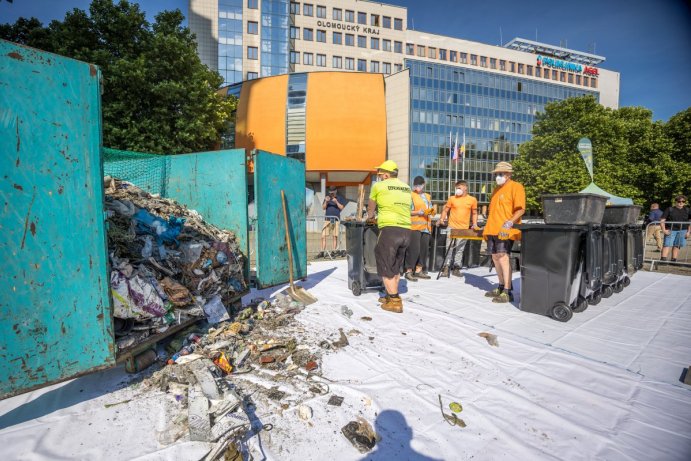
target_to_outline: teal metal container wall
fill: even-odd
[[[0,194],[3,204],[0,210],[0,319],[0,399],[93,370],[110,366],[115,363],[103,203],[102,169],[100,156],[101,138],[100,73],[95,66],[0,40],[0,176]]]
[[[199,212],[206,221],[218,227],[234,232],[243,251],[249,261],[249,254],[246,157],[244,148],[200,153],[167,156],[170,160],[166,197],[174,199]]]
[[[289,263],[285,237],[285,229],[281,195],[281,190],[285,191],[293,256],[294,274],[296,280],[307,276],[306,241],[305,186],[305,167],[303,162],[283,156],[260,151],[254,155],[254,183],[257,218],[256,227],[256,246],[257,286],[261,288],[272,286],[286,282],[289,278]]]

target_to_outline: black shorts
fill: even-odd
[[[376,263],[378,276],[390,278],[400,274],[405,258],[406,250],[410,244],[411,236],[411,230],[399,227],[390,226],[380,229],[378,240],[375,250]]]
[[[502,240],[497,237],[499,236],[489,235],[487,238],[487,254],[498,254],[503,253],[510,254],[513,246],[514,240]]]

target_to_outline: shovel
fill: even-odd
[[[290,233],[289,229],[285,194],[283,190],[281,190],[281,194],[285,226],[285,234],[286,242],[289,258],[289,275],[290,285],[288,289],[288,294],[292,299],[305,305],[313,304],[319,300],[304,289],[294,284],[293,273],[293,265],[292,248],[290,238]]]

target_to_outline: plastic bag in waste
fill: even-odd
[[[185,222],[185,218],[177,218],[171,215],[168,221],[153,215],[144,209],[139,209],[133,218],[136,223],[136,229],[138,233],[154,235],[159,243],[163,242],[168,243],[177,244],[177,237],[180,233]]]
[[[223,304],[220,296],[216,295],[207,302],[204,306],[204,311],[208,321],[211,324],[216,324],[222,321],[228,320],[230,318],[226,308]]]
[[[120,318],[138,318],[163,317],[166,313],[165,306],[155,287],[138,275],[128,278],[123,274],[116,270],[112,270],[110,280],[114,306],[114,316]]]

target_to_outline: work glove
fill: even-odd
[[[510,230],[513,226],[513,222],[509,220],[503,224],[501,229],[497,237],[501,240],[507,240],[509,237],[509,232]]]

